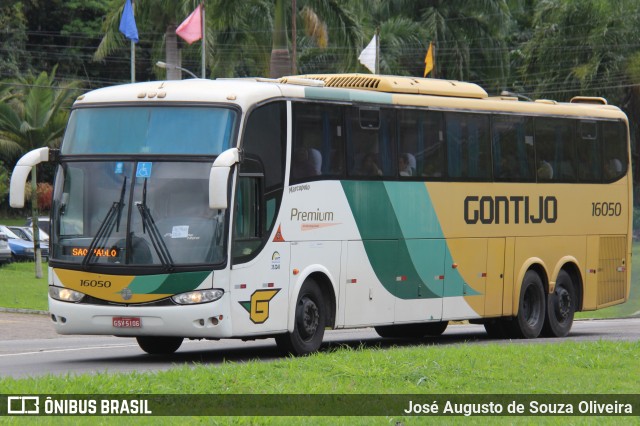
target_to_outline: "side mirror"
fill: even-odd
[[[240,161],[240,154],[238,148],[231,148],[221,153],[216,159],[213,164],[210,172],[209,185],[209,207],[212,209],[226,209],[228,206],[228,185],[231,168]]]
[[[25,199],[25,186],[27,178],[34,166],[43,162],[49,161],[49,147],[43,147],[31,151],[24,155],[17,163],[12,174],[10,184],[10,206],[14,208],[23,208]]]

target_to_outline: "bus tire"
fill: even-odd
[[[548,295],[545,321],[542,332],[544,336],[555,337],[566,337],[571,329],[576,309],[576,293],[574,285],[570,275],[565,270],[561,270],[557,278],[554,292]]]
[[[321,290],[315,282],[311,279],[307,279],[303,285],[298,296],[295,309],[294,329],[293,332],[276,336],[276,342],[280,350],[287,354],[298,356],[306,355],[319,349],[323,339],[327,318],[327,311]]]
[[[143,337],[136,337],[137,342],[141,349],[151,355],[166,355],[175,353],[183,342],[183,338],[177,337],[167,337],[145,336]]]
[[[546,297],[542,281],[538,273],[532,270],[528,270],[525,275],[521,287],[518,313],[509,324],[510,328],[510,336],[514,338],[535,338],[540,335],[544,323],[546,308]]]

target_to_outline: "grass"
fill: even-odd
[[[47,294],[48,296],[47,264],[43,262],[43,278],[35,279],[35,262],[15,262],[0,267],[0,307],[9,308],[40,310],[47,311],[48,307]]]
[[[488,394],[494,396],[520,394],[637,394],[636,378],[640,359],[640,342],[602,342],[565,342],[554,344],[505,344],[440,346],[427,344],[389,349],[340,348],[302,358],[285,358],[269,362],[224,363],[220,366],[186,365],[155,373],[99,373],[92,375],[14,379],[8,378],[0,379],[0,385],[4,394],[17,395],[34,393],[45,394],[205,394],[213,396],[223,394],[288,394],[295,395],[318,394],[378,394],[384,400],[384,395],[403,394],[426,395],[429,399],[445,394]],[[365,418],[307,418],[217,417],[209,422],[224,424],[326,424],[421,424],[418,418],[387,417]],[[612,424],[624,419],[604,418],[603,422]],[[456,422],[454,418],[439,418],[439,422]],[[515,417],[503,419],[513,424]],[[490,423],[486,420],[475,418],[479,423]],[[585,423],[573,417],[572,423]],[[247,397],[246,404],[251,405],[251,397]]]

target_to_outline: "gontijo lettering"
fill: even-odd
[[[529,196],[467,196],[464,201],[464,219],[467,224],[476,224],[479,222],[482,224],[514,224],[525,223],[523,224],[555,223],[558,215],[558,202],[555,196],[540,196],[531,200]]]

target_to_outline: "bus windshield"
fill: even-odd
[[[62,155],[123,154],[171,154],[194,155],[217,155],[229,147],[236,120],[237,112],[231,109],[211,107],[157,106],[135,106],[127,107],[103,107],[81,108],[72,111],[62,146]]]
[[[208,181],[211,162],[157,161],[88,161],[63,163],[58,176],[53,208],[53,244],[51,260],[80,264],[85,268],[95,265],[155,265],[167,271],[181,265],[213,265],[224,263],[224,214],[208,207]]]

